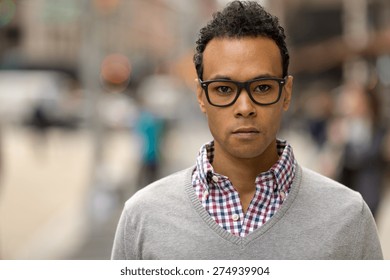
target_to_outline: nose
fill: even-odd
[[[256,116],[256,109],[255,105],[250,98],[248,92],[244,89],[243,88],[239,96],[234,105],[234,113],[235,117],[243,117],[245,118],[252,117]]]

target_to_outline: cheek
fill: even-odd
[[[216,130],[215,129],[221,128],[221,125],[223,125],[223,122],[220,121],[217,116],[213,113],[207,112],[207,118],[210,129]]]
[[[228,116],[225,116],[222,112],[208,109],[206,114],[209,127],[211,134],[215,137],[213,138],[218,138],[222,136],[228,125],[229,120]]]
[[[278,106],[277,108],[267,108],[259,113],[259,119],[264,129],[268,132],[274,134],[279,130],[280,125],[282,117],[284,111],[282,106]]]

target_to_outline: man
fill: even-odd
[[[291,147],[287,142],[276,139],[283,112],[288,109],[292,94],[293,78],[288,75],[289,54],[286,47],[284,31],[276,19],[255,2],[245,2],[233,1],[222,11],[214,15],[213,20],[201,29],[194,58],[198,76],[197,96],[201,111],[206,115],[213,140],[202,147],[195,166],[169,176],[152,184],[135,194],[126,204],[119,223],[112,252],[112,259],[383,259],[374,221],[367,206],[359,194],[329,179],[302,167],[296,161]]]

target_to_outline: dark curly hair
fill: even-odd
[[[226,6],[223,10],[213,14],[213,19],[204,27],[200,30],[198,39],[196,42],[196,51],[193,59],[198,77],[202,79],[203,71],[203,53],[208,43],[214,38],[231,38],[254,37],[260,36],[269,38],[275,41],[280,50],[282,59],[283,77],[287,76],[289,61],[289,55],[285,40],[286,38],[284,30],[279,24],[278,18],[265,11],[263,7],[258,3],[254,1],[233,1]]]

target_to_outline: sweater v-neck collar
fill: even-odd
[[[271,218],[263,225],[255,230],[244,237],[237,236],[230,233],[217,224],[215,221],[205,209],[202,205],[197,196],[191,182],[191,178],[194,168],[189,168],[185,174],[184,181],[185,191],[186,191],[191,204],[194,209],[197,213],[212,231],[217,234],[224,239],[238,246],[244,247],[252,241],[261,236],[275,225],[278,221],[282,219],[295,200],[299,191],[301,183],[302,171],[301,167],[297,164],[296,172],[291,188],[290,192],[287,198],[272,218]]]

